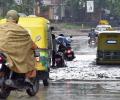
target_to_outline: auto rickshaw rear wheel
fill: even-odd
[[[49,86],[49,83],[47,79],[44,79],[43,82],[44,87],[45,86]]]

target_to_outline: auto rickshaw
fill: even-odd
[[[99,23],[99,25],[109,25],[109,24],[108,20],[100,20]]]
[[[97,64],[120,64],[120,31],[104,31],[100,33],[98,37],[97,54],[96,61]]]
[[[40,56],[37,59],[37,63],[36,67],[37,71],[38,75],[37,73],[39,79],[42,80],[43,80],[43,82],[44,86],[48,86],[49,85],[48,81],[49,75],[49,69],[51,62],[51,50],[52,52],[51,48],[52,44],[51,35],[51,31],[49,26],[50,24],[49,20],[46,19],[42,17],[20,17],[19,20],[18,24],[24,27],[29,33],[33,41],[35,41],[36,37],[39,36],[40,36],[41,40],[40,38],[40,41],[34,42],[37,44],[38,48],[37,52],[38,52]],[[5,23],[6,21],[6,19],[2,19],[0,22],[1,23]]]

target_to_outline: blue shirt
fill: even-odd
[[[64,44],[62,45],[67,46],[68,43],[69,45],[69,41],[65,38],[67,37],[61,36],[59,36],[56,38],[57,44]]]

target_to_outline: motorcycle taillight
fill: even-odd
[[[0,58],[0,63],[4,62],[4,59],[1,55]]]
[[[39,62],[40,61],[40,57],[35,57],[36,61]]]
[[[71,53],[71,50],[67,50],[67,53]]]

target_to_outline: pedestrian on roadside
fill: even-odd
[[[50,67],[55,67],[55,56],[57,51],[56,46],[57,45],[56,42],[55,34],[52,33],[52,66]]]

